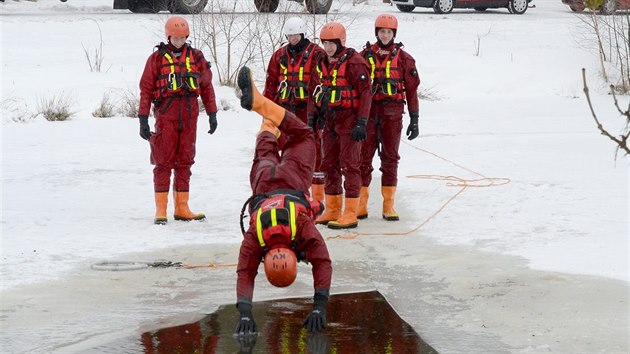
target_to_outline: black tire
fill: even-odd
[[[333,0],[305,0],[305,3],[309,13],[314,14],[327,14],[329,11],[332,5]]]
[[[474,10],[480,12],[485,12],[487,9],[487,7],[475,7]]]
[[[254,0],[255,7],[256,7],[259,12],[264,13],[271,13],[275,12],[278,7],[279,3],[279,0]]]
[[[129,0],[128,4],[129,6],[129,10],[134,13],[158,13],[162,9],[161,7],[162,3],[160,1],[148,0]]]
[[[435,0],[433,7],[434,12],[438,14],[446,14],[451,13],[454,7],[454,0]]]
[[[508,4],[508,9],[511,14],[515,14],[520,15],[524,14],[527,10],[528,6],[528,1],[526,0],[510,0]]]
[[[399,11],[407,13],[412,12],[415,8],[415,6],[411,5],[400,5],[396,4],[396,6]]]
[[[205,8],[209,0],[168,0],[167,6],[169,11],[174,14],[197,14],[202,12]]]
[[[614,14],[617,10],[617,0],[604,0],[604,1],[599,10],[600,14],[606,15],[610,15]]]

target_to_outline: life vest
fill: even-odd
[[[277,96],[280,103],[285,103],[289,102],[292,96],[298,102],[306,101],[309,97],[308,88],[312,69],[315,44],[310,42],[298,57],[290,58],[288,51],[288,46],[284,47],[284,52],[279,61],[280,69],[280,81],[277,92]]]
[[[299,192],[290,190],[278,190],[266,195],[262,195],[258,200],[254,199],[252,206],[254,211],[251,222],[255,222],[257,237],[262,248],[266,251],[274,248],[278,245],[293,246],[297,231],[297,218],[300,213],[312,216],[312,211],[303,193],[299,196]]]
[[[404,93],[403,74],[399,65],[400,48],[402,47],[402,43],[397,43],[388,55],[382,60],[374,53],[382,49],[376,43],[372,45],[367,41],[366,48],[365,57],[371,67],[371,72],[373,99],[374,101],[387,100],[404,101],[405,97]]]
[[[359,102],[358,91],[350,85],[346,76],[347,64],[347,60],[355,51],[350,48],[346,48],[340,54],[339,60],[330,68],[323,63],[324,59],[319,60],[316,69],[319,75],[320,83],[315,89],[313,94],[316,106],[321,108],[326,107],[336,109],[359,108]]]
[[[206,63],[195,63],[194,51],[192,47],[186,44],[179,56],[175,56],[167,47],[163,42],[156,47],[159,48],[160,58],[156,89],[153,96],[158,100],[165,97],[180,96],[198,96],[200,92],[198,80],[200,73],[200,67]]]

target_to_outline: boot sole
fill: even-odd
[[[366,219],[368,218],[368,214],[363,214],[365,215],[359,215],[358,214],[357,219],[361,220]]]
[[[253,104],[253,99],[251,83],[251,78],[250,69],[246,67],[242,67],[239,72],[237,80],[237,84],[241,92],[241,96],[240,100],[241,102],[241,106],[246,109],[251,111]]]
[[[399,221],[399,216],[387,216],[383,215],[382,217],[387,221]]]
[[[329,223],[328,223],[327,227],[331,229],[339,230],[342,229],[349,229],[356,228],[358,225],[358,223],[356,223],[345,225],[340,225]]]
[[[167,219],[155,219],[154,222],[155,225],[166,225],[167,223]]]
[[[187,218],[179,216],[174,216],[174,219],[178,221],[201,221],[206,219],[205,215],[203,216],[192,218]]]

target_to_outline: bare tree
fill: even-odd
[[[595,112],[591,99],[586,77],[586,70],[582,68],[583,89],[593,118],[600,133],[617,144],[616,155],[619,150],[624,151],[626,155],[630,154],[630,150],[627,142],[630,130],[630,102],[627,109],[621,109],[617,98],[617,94],[627,95],[630,91],[630,14],[626,13],[622,15],[606,16],[598,14],[603,1],[599,0],[589,0],[584,4],[593,11],[591,15],[582,19],[595,37],[600,63],[601,76],[608,85],[610,92],[613,97],[613,104],[624,120],[625,126],[621,134],[611,133],[610,128],[604,126]]]

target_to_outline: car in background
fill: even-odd
[[[630,0],[604,0],[602,4],[596,11],[602,14],[609,15],[614,13],[618,10],[630,10]],[[571,10],[575,12],[580,12],[584,11],[586,7],[583,0],[562,0],[562,3],[568,5]]]
[[[433,8],[434,12],[438,14],[448,14],[455,8],[471,8],[481,12],[485,11],[490,8],[507,8],[510,13],[515,14],[524,14],[528,7],[528,3],[532,0],[390,0],[397,8],[400,12],[412,12],[416,7]]]

